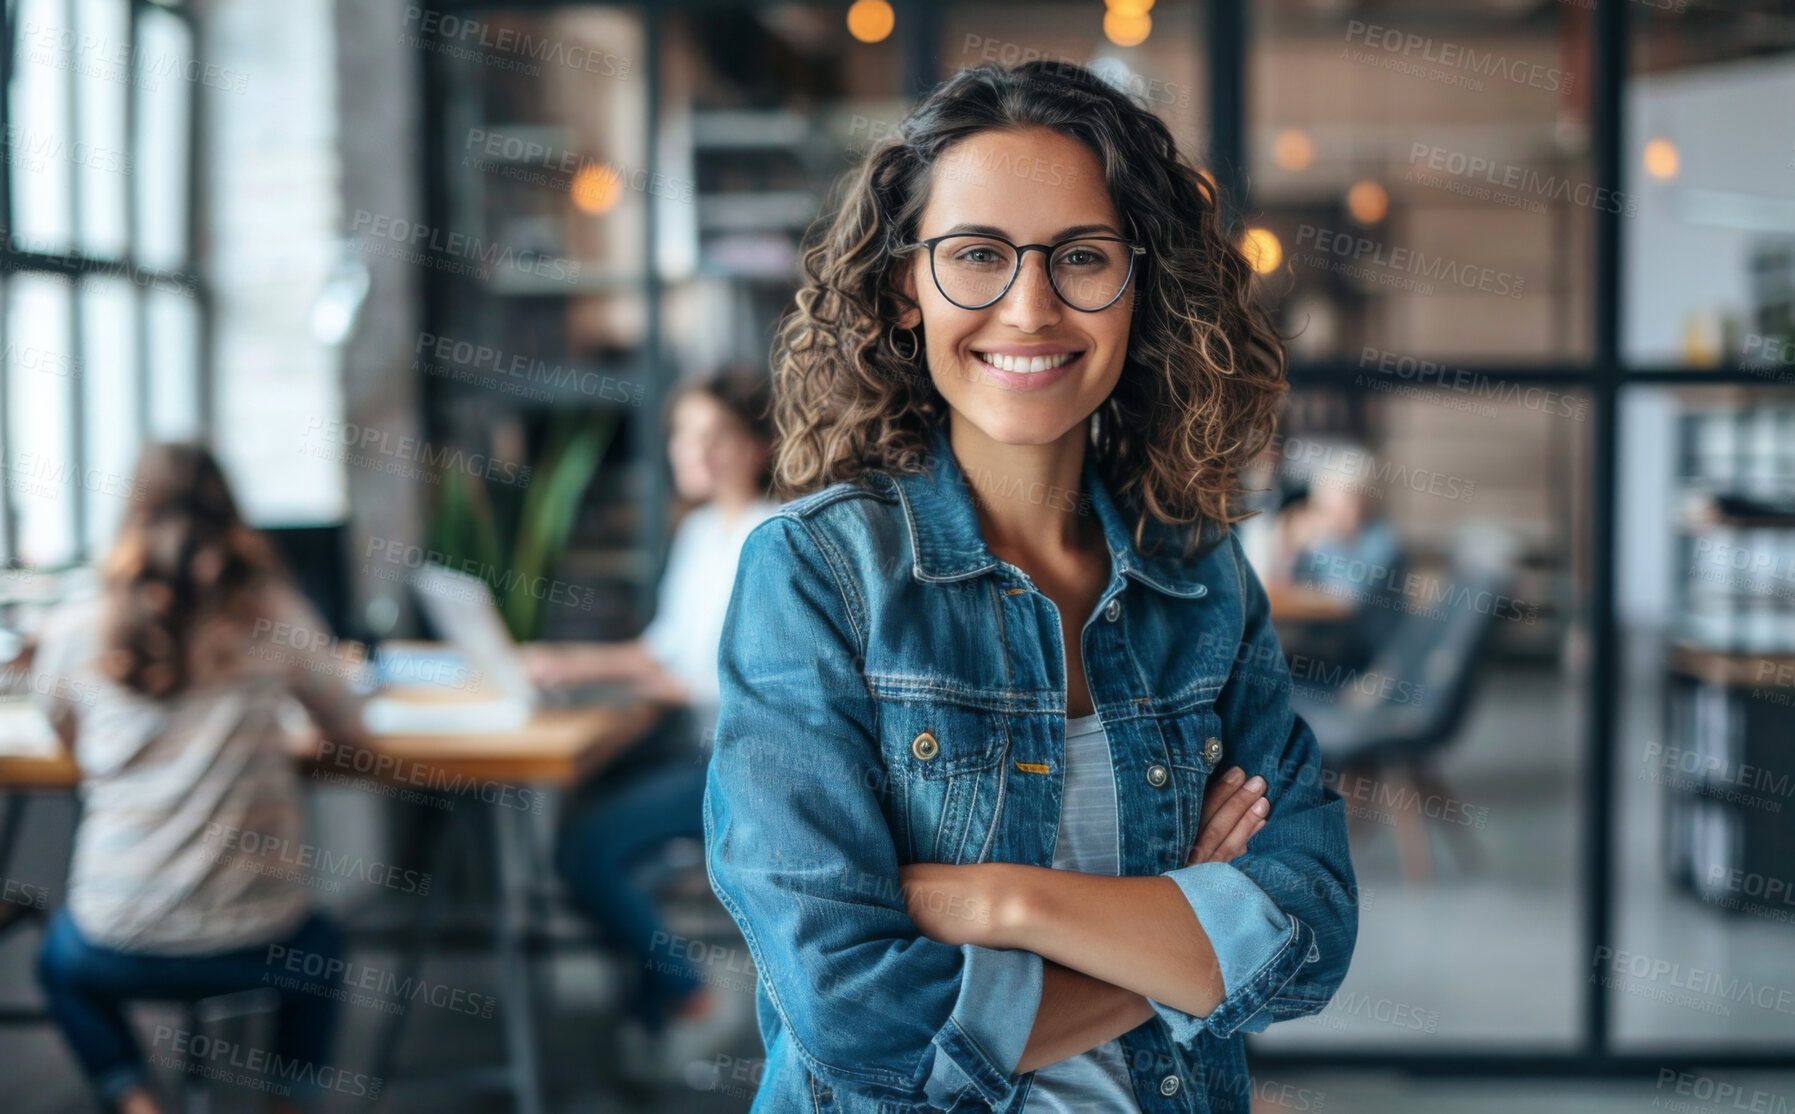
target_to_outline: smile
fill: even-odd
[[[973,352],[981,362],[995,369],[1016,374],[1034,374],[1058,368],[1080,356],[1083,352],[1068,352],[1039,357],[1016,357],[1000,354]]]

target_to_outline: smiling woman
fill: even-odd
[[[742,931],[760,972],[758,1015],[768,1060],[754,1109],[1084,1111],[1247,1109],[1251,1099],[1241,1034],[1321,1011],[1343,980],[1358,930],[1343,800],[1320,782],[1315,736],[1295,714],[1264,591],[1234,536],[1240,470],[1267,441],[1284,384],[1280,341],[1252,300],[1248,264],[1223,234],[1213,186],[1182,159],[1161,121],[1077,65],[1037,63],[957,73],[868,155],[803,257],[808,279],[775,342],[775,479],[788,501],[745,540],[719,653],[720,707],[704,805],[711,884]]]

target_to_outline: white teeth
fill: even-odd
[[[1029,358],[987,353],[975,353],[978,358],[997,369],[1015,373],[1036,373],[1059,367],[1074,357],[1078,353],[1061,353],[1050,356]]]

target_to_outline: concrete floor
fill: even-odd
[[[1263,1050],[1564,1051],[1575,1041],[1585,983],[1594,969],[1580,942],[1581,710],[1576,686],[1557,671],[1511,664],[1491,670],[1464,738],[1441,766],[1447,784],[1467,808],[1487,811],[1483,829],[1435,830],[1433,877],[1426,884],[1406,884],[1398,867],[1394,828],[1373,818],[1354,833],[1354,861],[1365,898],[1353,968],[1333,1006],[1316,1018],[1280,1024],[1251,1040]],[[1623,703],[1618,844],[1621,849],[1616,947],[1771,985],[1795,987],[1795,927],[1720,913],[1668,887],[1656,865],[1659,787],[1639,778],[1643,741],[1659,737],[1651,663],[1643,661]],[[1795,1077],[1764,1078],[1724,1071],[1693,1077],[1602,1083],[1416,1079],[1362,1074],[1290,1074],[1260,1086],[1258,1110],[1497,1112],[1525,1109],[1590,1112],[1660,1110],[1795,1109]],[[614,1092],[613,972],[589,954],[561,956],[544,971],[542,1055],[554,1111],[746,1111],[752,1085],[732,1080],[729,1066],[761,1052],[750,1021],[719,1062],[724,1068],[631,1100]],[[1672,1046],[1795,1048],[1795,1014],[1714,995],[1664,995],[1662,982],[1616,976],[1614,1026],[1618,1048],[1648,1054]],[[497,1020],[414,1006],[398,1078],[389,1082],[386,1110],[446,1111],[504,1109],[503,1099],[463,1088],[445,1092],[407,1079],[437,1066],[496,1062],[504,1045]],[[93,1110],[66,1051],[49,1028],[0,1028],[0,1061],[10,1082],[5,1108],[23,1114]],[[34,1000],[28,964],[35,932],[0,939],[0,1002]],[[380,1015],[370,1008],[346,1006],[339,1054],[343,1071],[368,1071],[367,1049]],[[424,974],[476,993],[491,991],[495,973],[481,961],[459,957],[427,966]],[[256,1110],[256,1094],[214,1085],[214,1114]],[[1475,858],[1468,858],[1446,834],[1474,836]],[[723,977],[731,992],[749,1003],[743,980]],[[339,1110],[374,1109],[367,1101],[344,1098]],[[362,962],[391,965],[397,957],[366,953]],[[149,1027],[170,1016],[150,1008],[142,1016]]]

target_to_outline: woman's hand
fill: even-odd
[[[899,868],[899,884],[908,914],[926,937],[939,942],[954,945],[969,944],[991,945],[997,920],[997,908],[1006,864],[992,863],[958,865],[923,863]]]
[[[1263,796],[1266,785],[1264,779],[1256,775],[1249,780],[1239,767],[1232,767],[1206,790],[1198,837],[1185,866],[1208,862],[1227,862],[1245,852],[1248,839],[1265,825],[1270,803]]]

